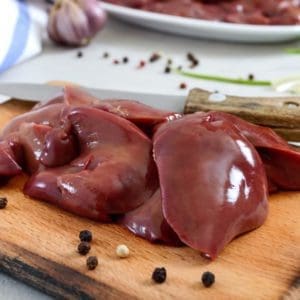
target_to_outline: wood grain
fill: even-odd
[[[288,141],[300,141],[300,128],[295,129],[285,128],[272,128],[276,133]]]
[[[289,289],[288,290],[282,297],[283,300],[299,300],[300,298],[300,271],[298,275],[292,283]]]
[[[201,257],[199,253],[186,247],[178,248],[154,245],[134,236],[119,226],[98,223],[74,216],[48,204],[24,196],[21,189],[27,177],[21,176],[11,180],[8,184],[0,189],[0,196],[6,196],[9,202],[7,208],[0,211],[0,270],[60,299],[266,299],[277,299],[287,296],[294,281],[299,276],[300,264],[300,204],[300,193],[284,193],[275,195],[270,198],[270,212],[266,223],[260,228],[233,241],[215,261],[211,262]],[[99,266],[95,271],[89,271],[86,267],[86,257],[80,256],[76,250],[79,241],[78,236],[79,230],[90,229],[95,234],[90,254],[98,256]],[[11,102],[0,106],[0,126],[16,115],[29,109],[30,105]],[[151,280],[153,268],[163,266],[167,268],[168,276],[167,281],[161,285],[154,284]],[[211,289],[205,289],[200,282],[201,274],[207,270],[214,272],[216,276],[216,283]],[[126,243],[132,252],[128,259],[118,259],[115,254],[115,247],[121,243]]]
[[[16,244],[0,241],[0,246],[2,250],[0,254],[0,264],[1,270],[14,277],[48,294],[57,298],[78,299],[94,299],[99,295],[105,299],[112,298],[123,298],[128,295],[125,293],[93,279],[75,270],[40,256],[23,248],[18,247]]]
[[[233,114],[253,123],[266,126],[271,127],[284,137],[296,141],[300,141],[300,97],[273,97],[268,98],[264,97],[250,97],[232,96],[226,95],[226,100],[219,102],[214,102],[209,99],[211,92],[197,88],[190,91],[185,106],[184,113],[192,113],[198,111],[221,111]]]

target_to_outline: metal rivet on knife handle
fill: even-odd
[[[185,113],[192,113],[198,111],[212,111],[210,110],[221,111],[231,113],[251,122],[262,125],[275,128],[300,130],[300,97],[242,97],[226,95],[226,100],[219,102],[210,101],[210,92],[200,89],[192,89],[189,94],[185,104]]]

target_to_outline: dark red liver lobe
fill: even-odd
[[[300,24],[300,5],[299,1],[289,0],[221,0],[138,0],[105,0],[106,2],[140,9],[155,12],[166,14],[186,17],[199,19],[216,20],[225,22],[267,25],[285,25]]]
[[[9,141],[4,140],[6,141],[0,141],[0,182],[1,184],[1,180],[5,181],[5,179],[19,174],[23,171],[21,167],[18,163],[16,158],[11,148]]]
[[[232,115],[220,112],[208,112],[206,115],[209,120],[226,120],[234,124],[247,139],[255,146],[263,161],[269,181],[269,190],[273,192],[279,189],[284,190],[300,190],[300,152],[291,147],[288,143],[276,134],[272,129],[252,124],[237,117]]]
[[[68,116],[80,145],[80,156],[64,167],[48,169],[33,176],[26,185],[25,190],[26,194],[55,204],[79,215],[102,221],[108,221],[111,214],[121,214],[136,208],[150,198],[158,186],[156,168],[152,156],[152,143],[135,125],[122,118],[95,108],[82,107],[72,109]]]
[[[133,233],[136,235],[148,240],[154,243],[162,243],[175,246],[183,245],[177,235],[169,225],[163,215],[162,210],[162,204],[160,190],[159,188],[152,197],[141,206],[134,210],[128,213],[121,219],[121,223]]]
[[[99,99],[89,94],[83,90],[73,86],[66,86],[63,91],[63,95],[50,100],[39,107],[44,107],[50,105],[56,104],[59,102],[69,106],[90,106],[112,113],[129,120],[135,124],[143,130],[147,131],[147,133],[152,131],[153,127],[161,122],[170,121],[181,117],[180,114],[155,108],[134,100],[114,99]]]
[[[231,115],[218,112],[198,113],[177,119],[177,114],[159,110],[134,101],[124,100],[99,100],[75,88],[68,87],[62,96],[12,120],[5,128],[0,143],[0,184],[10,177],[19,174],[22,168],[32,175],[23,190],[29,196],[49,202],[78,215],[105,222],[113,220],[112,215],[126,214],[121,223],[135,234],[153,242],[161,242],[172,245],[187,244],[214,259],[235,236],[260,226],[267,216],[267,186],[264,166],[267,172],[270,190],[285,189],[300,190],[300,153],[293,149],[270,129],[254,125]],[[154,138],[154,155],[158,167],[161,189],[160,193],[156,166],[152,156],[152,141],[137,127],[156,130]],[[263,160],[263,166],[258,152]]]
[[[9,142],[12,152],[15,156],[15,160],[22,168],[25,171],[32,174],[44,166],[51,167],[63,165],[74,159],[78,152],[78,147],[68,120],[64,117],[67,115],[69,107],[63,104],[56,104],[40,108],[21,115],[15,118],[7,124],[2,133],[2,139],[8,141],[14,140],[14,143]]]
[[[268,209],[267,194],[267,181],[263,165],[253,146],[238,131],[232,124],[224,120],[209,123],[202,115],[197,113],[161,126],[154,137],[154,154],[158,169],[162,194],[163,213],[167,221],[183,242],[193,248],[199,250],[214,259],[234,237],[260,226],[266,218]]]
[[[45,136],[53,129],[47,125],[43,125],[32,123],[23,123],[20,127],[17,134],[19,138],[19,142],[22,147],[23,153],[23,159],[22,166],[23,170],[30,174],[34,173],[43,167],[40,162],[40,157],[43,150],[45,141]]]
[[[64,104],[53,104],[53,105],[40,108],[40,109],[30,111],[14,118],[6,125],[2,131],[1,136],[3,139],[15,132],[19,131],[20,126],[25,123],[34,123],[54,127],[60,126],[60,123],[64,115],[67,108]]]
[[[30,174],[32,174],[47,167],[53,167],[65,165],[75,158],[79,151],[77,143],[70,127],[69,129],[57,127],[53,128],[49,126],[33,123],[23,123],[20,127],[18,132],[14,135],[18,136],[18,140],[23,152],[23,160],[21,164],[24,171]]]

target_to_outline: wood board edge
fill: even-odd
[[[54,297],[57,299],[83,299],[87,300],[92,299],[135,299],[133,296],[106,284],[100,281],[97,281],[73,269],[42,257],[27,250],[11,243],[0,240],[0,270],[5,273],[14,278],[37,289],[46,294]]]

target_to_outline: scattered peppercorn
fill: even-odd
[[[194,68],[195,67],[199,64],[199,60],[190,52],[187,53],[187,58],[191,63],[190,68]]]
[[[103,54],[103,58],[108,58],[109,57],[109,53],[108,52],[104,52]]]
[[[80,231],[79,237],[82,242],[91,242],[92,240],[92,235],[91,231],[87,230],[82,230],[84,231]]]
[[[254,75],[250,73],[248,76],[249,81],[250,80],[254,80]]]
[[[187,84],[185,83],[181,83],[179,87],[181,89],[186,89],[187,88]]]
[[[161,283],[165,282],[167,275],[166,269],[163,267],[159,268],[155,268],[155,269],[152,274],[152,279],[157,283]]]
[[[143,60],[142,59],[139,63],[138,69],[139,68],[143,68],[145,66],[146,62]]]
[[[215,275],[211,272],[207,271],[202,274],[202,282],[205,287],[209,287],[213,285],[215,281]]]
[[[164,70],[164,73],[170,73],[171,72],[171,68],[168,66],[166,66]]]
[[[191,63],[190,68],[196,68],[194,67],[198,66],[199,62],[200,61],[196,60],[192,62]]]
[[[154,53],[150,56],[149,61],[149,62],[153,63],[157,61],[161,58],[161,55],[158,53]]]
[[[81,242],[78,246],[78,251],[81,255],[85,255],[90,251],[91,247],[89,243],[87,242]]]
[[[187,58],[189,61],[193,61],[197,58],[195,58],[194,54],[193,54],[190,52],[188,52],[187,54]]]
[[[125,64],[129,62],[129,61],[128,57],[123,57],[123,63],[125,63]]]
[[[167,61],[167,65],[170,65],[168,66],[172,65],[173,62],[172,59],[168,59]]]
[[[83,56],[83,52],[82,51],[78,51],[77,53],[77,57],[80,58]]]
[[[96,256],[91,256],[87,258],[86,264],[88,269],[90,270],[94,270],[98,265],[98,260]]]
[[[119,60],[115,59],[113,60],[113,64],[117,65],[118,63],[119,65]]]
[[[116,249],[116,253],[118,257],[123,258],[124,258],[128,257],[130,253],[129,249],[126,245],[120,244],[122,245],[118,245]]]
[[[0,209],[2,209],[6,208],[8,202],[7,199],[8,198],[2,197],[0,199]]]
[[[179,71],[183,70],[182,69],[182,66],[178,66],[177,69]]]

